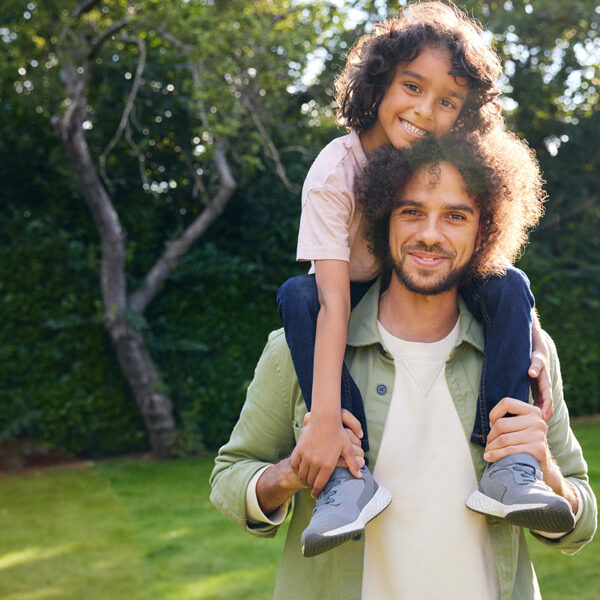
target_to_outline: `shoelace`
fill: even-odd
[[[329,486],[323,493],[323,499],[322,504],[333,504],[335,501],[335,499],[338,489],[339,484],[343,481],[340,479],[335,479],[330,482]]]
[[[535,483],[536,479],[535,472],[535,468],[529,465],[515,464],[516,465],[511,465],[510,469],[513,473],[515,477],[516,482],[520,484],[525,483]]]

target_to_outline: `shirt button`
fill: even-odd
[[[380,395],[385,395],[387,391],[387,387],[383,384],[379,384],[376,389],[377,393]]]

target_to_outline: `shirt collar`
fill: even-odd
[[[378,309],[381,286],[381,277],[379,277],[351,313],[347,333],[347,345],[357,347],[382,343],[377,326]],[[482,326],[473,316],[460,296],[458,300],[459,308],[459,332],[455,347],[460,346],[463,342],[469,344],[482,354],[484,349],[484,339]]]

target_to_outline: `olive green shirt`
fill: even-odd
[[[262,537],[273,537],[279,527],[267,524],[249,525],[246,515],[246,488],[253,475],[261,468],[289,456],[298,439],[306,408],[300,391],[283,331],[279,330],[271,334],[258,364],[239,419],[228,443],[220,449],[211,478],[211,501],[226,517],[251,534]],[[300,536],[309,521],[314,504],[307,489],[295,494],[292,516],[277,577],[274,598],[278,600],[351,600],[361,598],[364,538],[346,543],[314,558],[306,559],[301,554]],[[374,469],[394,383],[394,361],[383,346],[376,324],[380,286],[377,281],[350,315],[345,361],[363,396],[371,449],[365,454]],[[563,473],[578,490],[583,500],[583,511],[573,531],[558,539],[548,539],[535,535],[541,542],[571,555],[591,540],[596,528],[597,510],[595,498],[588,482],[587,467],[579,444],[570,428],[568,412],[563,397],[559,365],[554,345],[548,336],[551,358],[554,414],[548,423],[547,438],[552,453]],[[482,328],[459,298],[460,319],[458,339],[445,365],[446,380],[469,446],[476,477],[480,478],[484,468],[483,447],[468,442],[473,425],[482,364],[483,342]],[[530,561],[522,529],[489,517],[488,527],[499,582],[500,600],[529,600],[538,597],[534,570]]]

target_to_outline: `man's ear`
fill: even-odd
[[[478,229],[475,241],[474,248],[473,252],[475,253],[480,249],[482,232],[483,232],[483,226],[480,220],[478,227]]]

